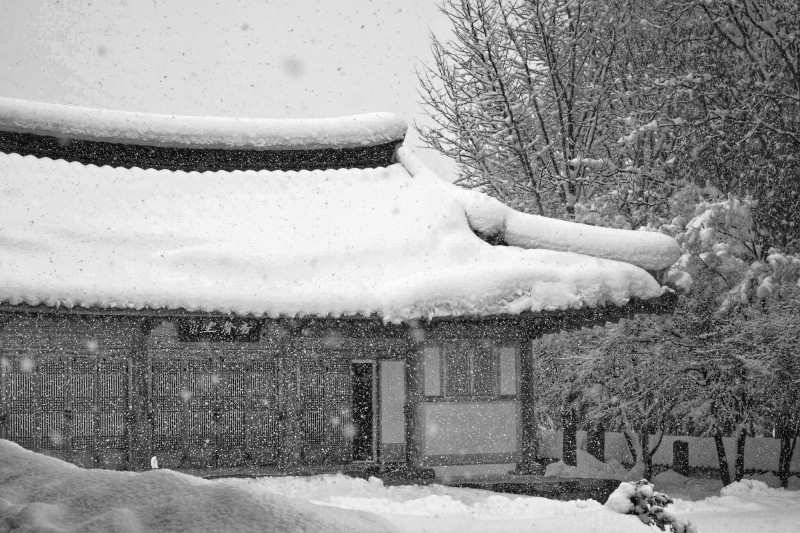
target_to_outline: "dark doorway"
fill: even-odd
[[[373,435],[374,431],[373,422],[373,378],[374,366],[372,362],[357,363],[352,363],[352,416],[355,432],[352,449],[354,461],[373,461]]]

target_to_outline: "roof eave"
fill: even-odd
[[[0,152],[75,162],[87,165],[150,169],[189,172],[250,170],[257,171],[289,171],[352,168],[381,168],[395,163],[395,152],[402,143],[402,138],[378,144],[350,147],[319,147],[304,149],[278,149],[208,148],[146,145],[59,137],[21,132],[4,131],[0,130]]]
[[[406,319],[402,322],[411,325],[430,323],[461,322],[477,323],[518,322],[531,334],[537,337],[550,332],[577,329],[617,322],[622,319],[642,314],[652,314],[663,315],[673,313],[679,296],[670,290],[658,297],[650,299],[632,299],[626,304],[621,306],[612,304],[596,307],[546,311],[527,311],[517,315],[509,314],[443,316],[438,317]],[[176,318],[197,317],[230,316],[235,313],[196,311],[181,309],[170,309],[95,308],[19,304],[21,305],[0,304],[0,314],[55,315],[68,315],[110,317],[119,316]],[[288,316],[270,317],[262,315],[247,314],[238,316],[283,320],[307,319],[349,321],[384,321],[378,314],[366,315],[331,316],[311,315],[296,317]]]

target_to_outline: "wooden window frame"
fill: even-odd
[[[518,359],[519,355],[519,345],[512,343],[473,339],[445,339],[428,344],[426,348],[437,348],[439,352],[439,394],[434,395],[426,394],[425,400],[431,402],[488,402],[516,400],[518,396],[518,390],[513,394],[501,394],[501,348],[513,348]],[[490,350],[493,370],[491,378],[492,382],[492,393],[488,395],[481,395],[475,394],[475,358],[478,350],[470,350],[468,362],[469,394],[448,394],[448,368],[446,350],[448,344],[474,345],[479,346],[484,343],[488,343],[488,349]],[[518,383],[518,362],[515,366],[514,380]]]

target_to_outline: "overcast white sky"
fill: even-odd
[[[345,115],[375,111],[393,111],[410,121],[424,119],[417,92],[416,66],[429,59],[429,31],[441,36],[449,31],[448,21],[438,10],[439,0],[400,0],[396,2],[357,0],[0,0],[0,95],[61,103],[163,113],[284,118]],[[453,164],[418,149],[419,155],[440,174],[452,174]],[[420,144],[413,132],[410,139],[412,145]]]

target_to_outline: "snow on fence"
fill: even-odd
[[[673,466],[673,441],[683,441],[689,444],[689,467],[719,468],[715,445],[712,437],[665,436],[652,462],[657,465]],[[779,439],[760,437],[747,438],[745,450],[745,470],[754,470],[777,471],[780,446]],[[614,459],[624,463],[632,463],[632,457],[622,432],[605,432],[605,460]],[[541,431],[540,457],[562,459],[562,431]],[[736,444],[734,437],[723,438],[728,460],[731,465],[735,462]],[[579,431],[577,437],[578,449],[587,450],[587,431]],[[793,472],[800,472],[800,452],[796,452],[793,456],[790,468]]]

